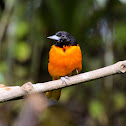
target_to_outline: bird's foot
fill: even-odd
[[[69,80],[70,80],[68,76],[63,76],[65,77],[61,77],[62,83],[63,84],[64,82],[67,86],[68,84],[67,82],[66,79]]]
[[[76,71],[77,75],[79,73],[77,68]]]

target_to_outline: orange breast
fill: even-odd
[[[61,76],[65,76],[69,74],[74,70],[77,69],[78,71],[79,73],[82,68],[82,57],[81,50],[79,46],[80,45],[74,46],[65,46],[62,48],[58,47],[54,45],[52,45],[52,46],[49,53],[49,59],[48,70],[50,74],[52,77]]]

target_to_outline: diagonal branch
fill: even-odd
[[[117,74],[125,73],[126,71],[126,60],[118,62],[117,63],[106,67],[95,70],[89,72],[83,73],[70,77],[68,81],[67,79],[67,85],[62,83],[61,79],[47,82],[43,83],[39,83],[33,84],[30,82],[28,82],[21,86],[7,86],[0,84],[0,102],[2,102],[10,100],[19,99],[25,95],[27,94],[41,92],[49,91],[55,89],[62,88],[68,86],[70,86],[84,82],[85,82],[101,78],[112,75]]]

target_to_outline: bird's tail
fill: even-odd
[[[59,89],[55,90],[46,92],[46,95],[48,99],[52,99],[51,98],[55,100],[56,101],[58,101],[60,97],[61,93],[61,89]]]

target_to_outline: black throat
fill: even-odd
[[[67,39],[65,38],[66,39],[61,38],[60,41],[55,41],[55,46],[57,46],[63,48],[63,46],[77,46],[77,44],[76,40],[73,36],[69,36],[71,37]]]
[[[56,40],[55,45],[56,46],[57,46],[61,48],[63,48],[63,46],[68,46],[72,45],[68,42],[57,42]]]

